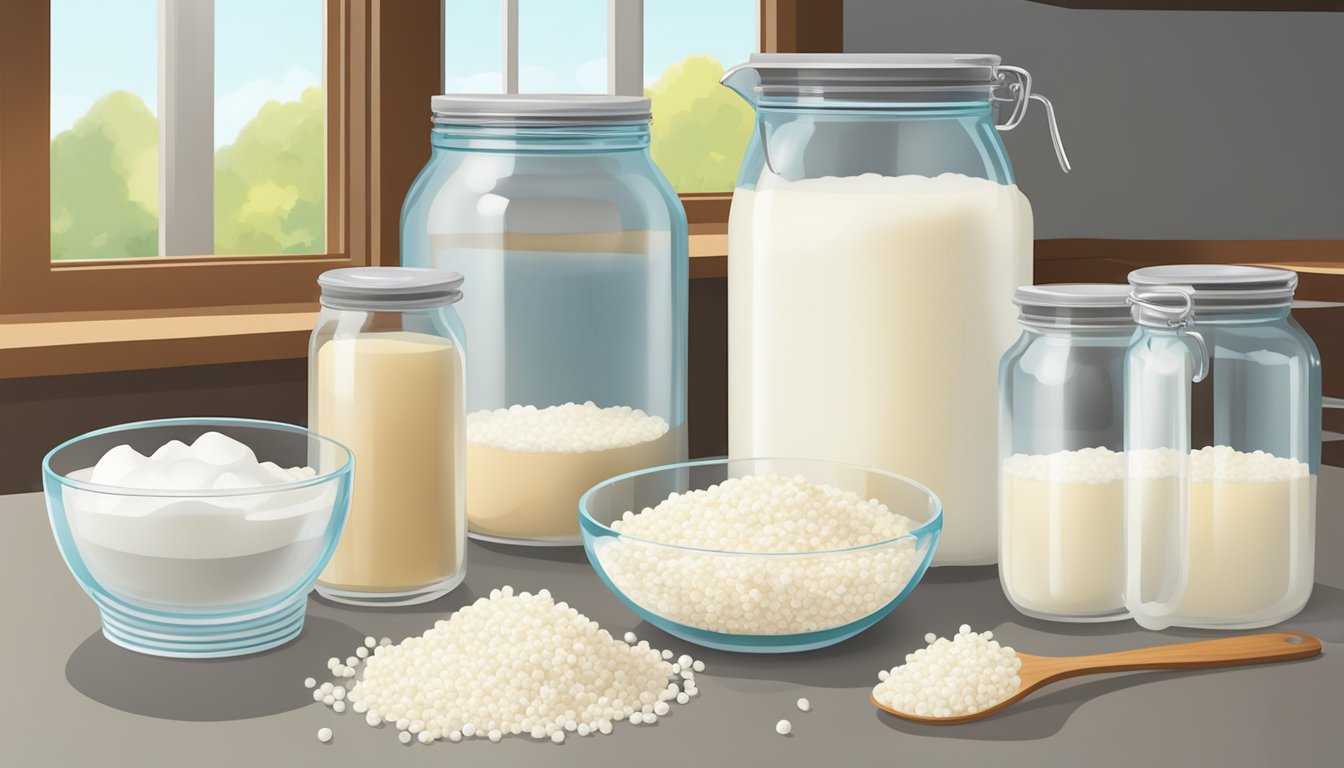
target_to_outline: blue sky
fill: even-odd
[[[216,0],[216,147],[232,142],[243,125],[267,100],[295,100],[305,87],[320,84],[323,70],[322,0]],[[52,135],[71,127],[99,97],[119,88],[138,94],[153,111],[157,101],[157,0],[52,0]],[[604,92],[606,85],[606,0],[519,0],[520,91],[529,92]],[[669,65],[692,53],[710,53],[727,66],[744,60],[757,44],[757,0],[645,0],[645,81],[650,84]],[[501,0],[445,0],[445,92],[497,92],[502,90]]]
[[[606,0],[519,0],[519,38],[520,92],[604,92],[606,88]],[[669,65],[693,53],[710,53],[727,66],[743,61],[757,46],[758,0],[645,0],[645,83],[650,84]],[[499,0],[445,0],[445,91],[450,92],[501,92],[502,28]]]
[[[215,95],[215,145],[230,144],[244,124],[267,100],[295,100],[305,87],[320,84],[323,70],[322,0],[216,0]],[[136,93],[154,111],[157,103],[157,0],[52,0],[52,135],[69,128],[100,97],[118,88]]]

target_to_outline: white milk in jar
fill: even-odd
[[[1033,96],[1044,102],[1051,129],[1054,115],[1022,69],[1002,66],[998,56],[950,54],[826,54],[759,54],[727,72],[722,82],[752,104],[758,120],[743,160],[729,218],[729,453],[734,457],[797,457],[854,463],[897,473],[930,487],[943,501],[944,523],[933,564],[989,564],[997,557],[997,376],[1000,357],[1017,336],[1014,288],[1031,282],[1032,213],[1017,185],[1000,133],[1019,124]],[[1056,130],[1051,130],[1062,167],[1068,167]]]
[[[764,176],[755,190],[736,189],[730,216],[729,305],[730,454],[738,456],[808,456],[872,466],[903,474],[930,487],[944,503],[944,527],[934,564],[993,563],[996,549],[997,373],[1000,355],[1017,338],[1016,311],[1010,301],[1015,286],[1031,282],[1032,215],[1029,202],[1017,187],[956,174],[890,177],[866,174],[790,181]]]

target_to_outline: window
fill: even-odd
[[[659,54],[652,27],[682,24],[672,37],[699,41],[703,26],[722,25],[747,1],[599,0],[293,0],[26,0],[4,3],[0,15],[0,196],[0,376],[201,362],[283,356],[300,341],[302,320],[289,319],[285,338],[268,338],[264,325],[314,305],[317,274],[339,266],[396,263],[401,198],[428,155],[426,107],[430,95],[444,92],[445,62],[455,90],[500,90],[505,86],[503,17],[508,10],[515,43],[546,35],[546,23],[521,23],[520,15],[562,3],[571,15],[583,10],[593,27],[574,48],[584,56],[573,69],[573,86],[596,81],[604,55],[611,58],[601,82],[627,94],[655,86],[670,60],[697,52],[698,45]],[[760,0],[759,27],[763,50],[838,50],[842,17],[834,0]],[[322,155],[320,191],[310,158],[223,157],[267,111],[259,99],[300,106],[315,84],[320,84],[320,114],[296,122],[306,126],[305,148]],[[193,72],[179,71],[160,97],[160,8],[211,19],[214,29],[170,37],[199,43],[174,55],[199,62]],[[97,100],[118,90],[137,97],[112,100],[132,114],[131,135],[112,137],[99,125],[103,143],[60,141],[90,114]],[[63,4],[98,21],[95,59],[62,58]],[[692,226],[721,227],[728,211],[726,193],[684,193]],[[210,335],[208,317],[233,318],[251,330],[219,344],[221,355],[195,342]],[[514,79],[522,66],[548,66],[548,49],[515,45]],[[730,22],[742,55],[714,54],[718,58],[738,60],[751,49],[753,24]],[[160,247],[179,224],[192,246]],[[156,338],[162,317],[193,317],[202,322],[173,325]],[[469,3],[475,31],[466,23],[442,24]],[[72,147],[101,161],[67,162],[59,151]],[[254,69],[229,76],[224,58],[239,59]],[[207,127],[194,132],[173,130],[172,119]],[[173,141],[174,135],[194,139],[192,153]],[[463,59],[463,49],[479,41],[482,50]],[[261,79],[270,90],[245,87]],[[220,169],[242,167],[235,178]],[[75,215],[92,209],[101,219]]]
[[[761,3],[756,0],[498,0],[448,0],[445,15],[445,89],[451,92],[553,92],[645,94],[653,100],[652,156],[680,194],[721,196],[731,192],[754,120],[749,106],[718,82],[726,67],[744,61],[757,47]],[[691,197],[687,197],[688,213],[697,220]]]
[[[322,87],[323,61],[323,0],[227,0],[217,4],[212,0],[51,0],[51,259],[55,261],[202,255],[311,254],[324,252],[326,143]]]
[[[196,307],[273,305],[315,301],[317,275],[329,268],[381,262],[385,228],[384,181],[412,175],[423,161],[402,141],[385,153],[372,137],[410,123],[391,110],[374,113],[370,103],[381,94],[433,93],[439,78],[416,73],[422,48],[439,56],[439,41],[414,34],[415,25],[439,18],[437,0],[406,0],[386,7],[368,0],[32,0],[0,10],[0,70],[26,73],[0,82],[0,230],[0,311],[5,317],[78,311],[175,311]],[[376,50],[393,50],[370,35],[381,19],[380,33],[399,34],[419,47],[372,66]]]

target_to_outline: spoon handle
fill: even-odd
[[[1070,657],[1042,658],[1042,666],[1048,667],[1042,683],[1081,675],[1147,669],[1193,669],[1240,666],[1308,658],[1322,653],[1320,640],[1314,636],[1293,632],[1270,632],[1248,635],[1143,648],[1111,653]]]

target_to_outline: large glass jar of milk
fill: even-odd
[[[359,605],[408,605],[436,599],[462,582],[466,567],[466,529],[463,474],[464,422],[464,378],[463,329],[451,305],[461,297],[462,275],[427,269],[376,267],[328,270],[319,277],[322,308],[309,345],[309,428],[343,443],[355,453],[351,505],[336,550],[315,584],[318,593],[332,600]]]
[[[1221,629],[1262,627],[1282,621],[1300,612],[1311,594],[1314,574],[1315,489],[1320,463],[1322,405],[1320,359],[1315,343],[1289,315],[1297,280],[1294,272],[1245,266],[1191,265],[1143,268],[1130,274],[1134,318],[1140,326],[1126,355],[1127,453],[1126,507],[1128,564],[1127,606],[1139,624],[1152,630],[1175,626]]]
[[[685,459],[688,282],[687,223],[679,199],[650,157],[650,101],[632,96],[434,96],[430,160],[407,194],[402,221],[402,263],[462,272],[472,287],[458,307],[472,346],[467,391],[467,513],[472,537],[537,545],[579,545],[578,500],[589,488],[614,475]]]
[[[1101,621],[1126,618],[1124,516],[1124,357],[1134,329],[1128,302],[1129,286],[1122,284],[1064,284],[1019,287],[1013,299],[1024,332],[1003,357],[1000,372],[1000,410],[999,575],[1009,603],[1026,615],[1061,621]]]
[[[1016,336],[1011,298],[1016,287],[1031,282],[1032,218],[997,130],[1015,127],[1032,97],[1030,77],[1022,70],[1000,65],[998,56],[881,54],[765,54],[727,72],[723,81],[755,106],[758,118],[733,197],[729,226],[729,452],[736,456],[802,456],[857,463],[900,473],[929,486],[944,503],[944,528],[933,564],[987,564],[996,561],[996,374],[1000,356]],[[1053,131],[1061,164],[1066,161]]]

